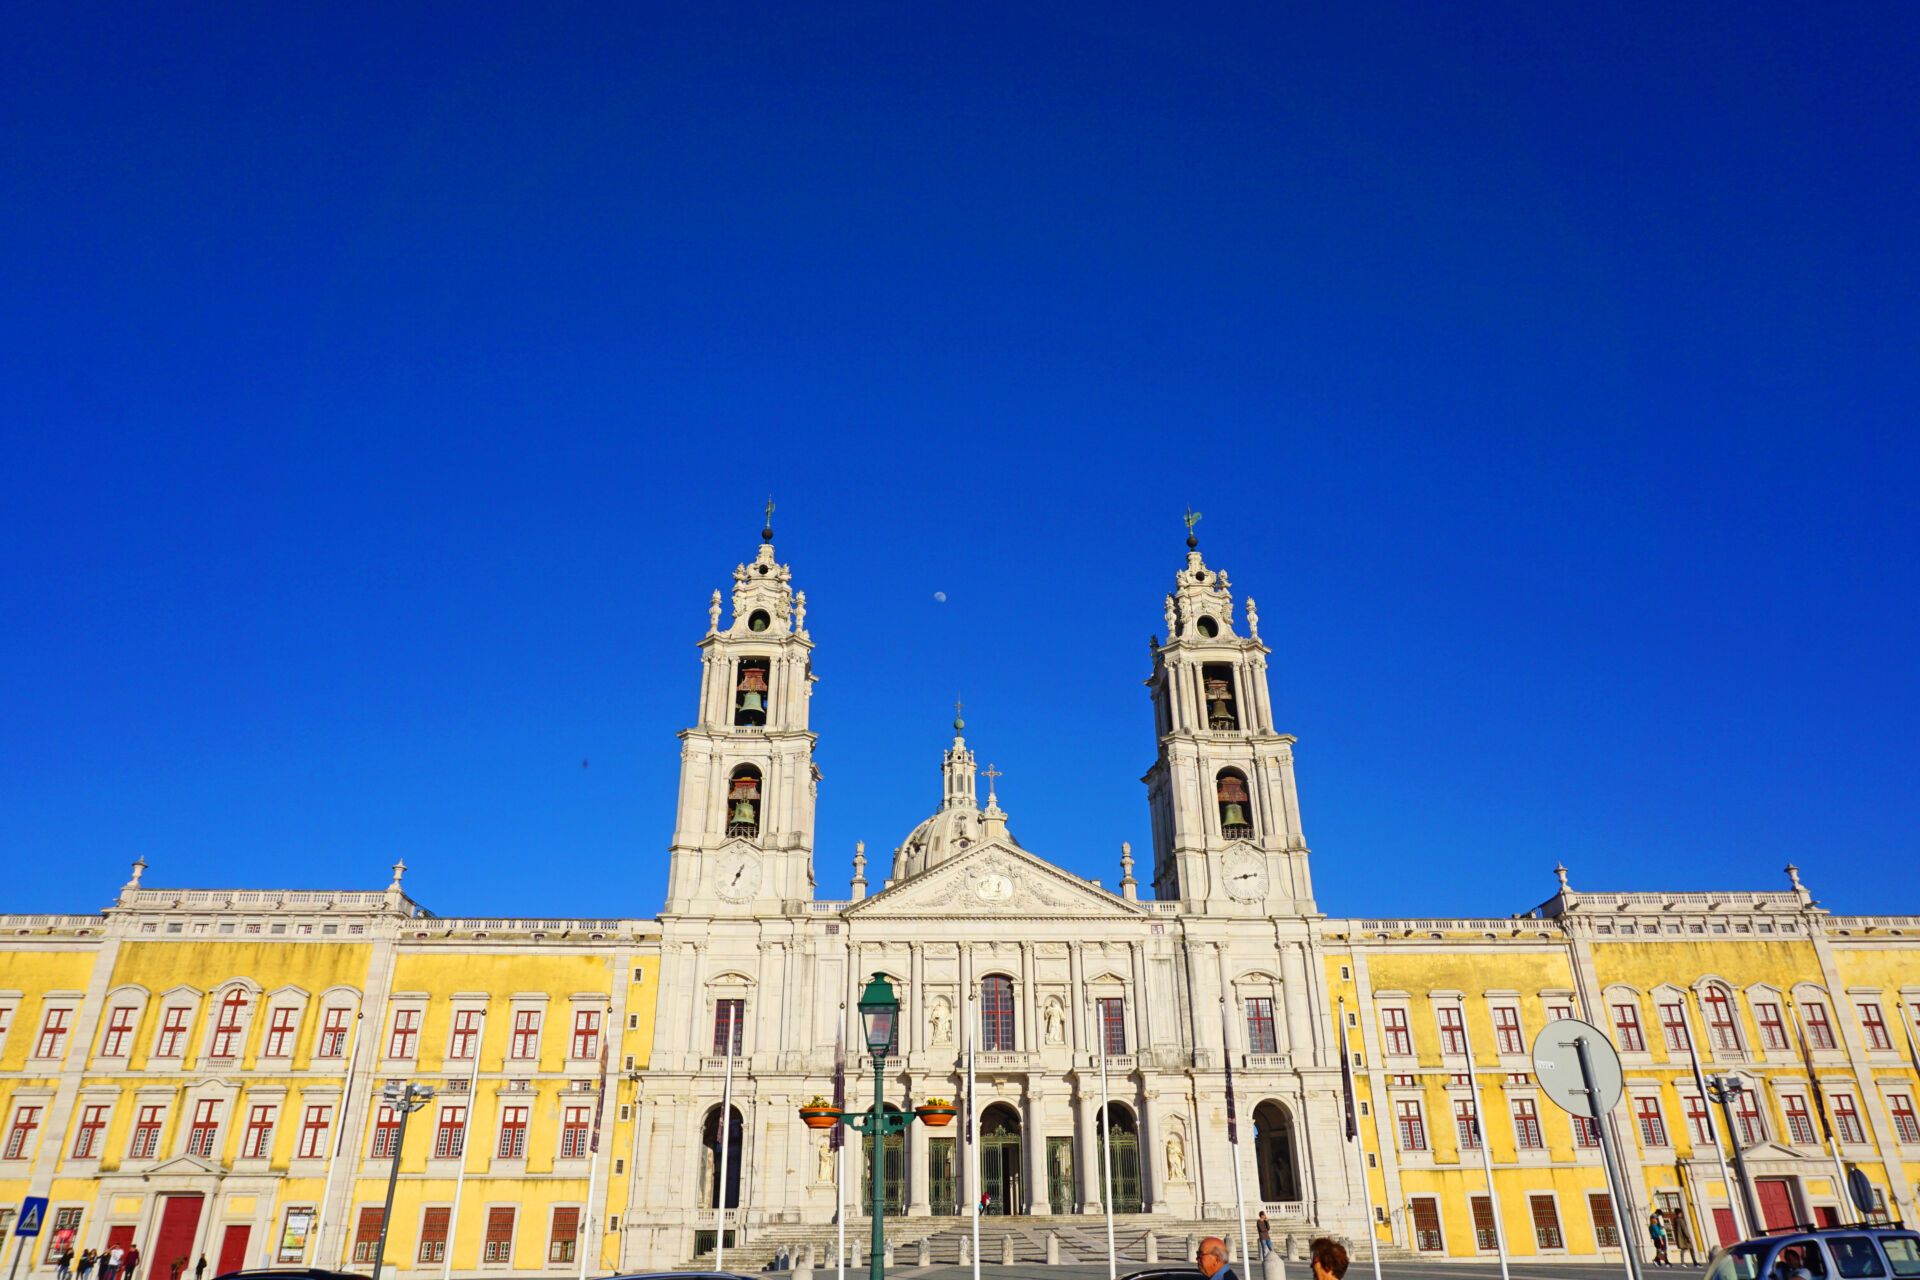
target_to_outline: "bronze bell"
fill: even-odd
[[[741,694],[739,709],[743,711],[751,711],[764,713],[765,709],[761,694],[756,691],[749,690]]]
[[[744,825],[757,825],[756,804],[750,799],[736,799],[732,805],[730,823]]]
[[[1236,802],[1228,802],[1223,805],[1222,818],[1222,827],[1248,826],[1243,805]]]

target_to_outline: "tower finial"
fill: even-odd
[[[1559,893],[1564,894],[1571,892],[1570,888],[1568,868],[1561,863],[1556,865],[1554,869],[1559,885]]]
[[[987,768],[981,771],[982,775],[988,777],[989,783],[988,808],[989,812],[997,810],[997,795],[995,789],[995,784],[999,776],[1004,776],[1003,771],[999,771],[991,761]]]
[[[957,698],[954,704],[956,714],[953,722],[953,726],[957,734],[964,730],[965,723],[961,715],[963,707],[963,702]]]
[[[763,541],[769,543],[773,540],[772,517],[776,508],[773,498],[770,493],[765,508],[765,522],[762,532]]]
[[[1189,503],[1184,516],[1184,520],[1187,530],[1186,544],[1189,550],[1197,550],[1198,543],[1194,531],[1194,527],[1202,518],[1202,514],[1192,510]]]

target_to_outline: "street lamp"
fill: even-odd
[[[434,1095],[434,1089],[427,1085],[390,1080],[382,1089],[381,1099],[399,1115],[399,1129],[394,1143],[387,1191],[373,1268],[373,1280],[380,1280],[388,1231],[391,1220],[397,1178],[408,1118],[411,1113],[427,1105]]]
[[[884,1137],[904,1132],[916,1116],[909,1112],[889,1114],[882,1105],[886,1056],[895,1039],[900,1000],[883,974],[875,973],[857,1002],[864,1038],[874,1064],[874,1100],[868,1115],[856,1117],[836,1112],[835,1119],[870,1139],[872,1241],[869,1260],[869,1280],[883,1280],[885,1243],[884,1228],[885,1174],[884,1161]]]
[[[1755,1202],[1746,1167],[1741,1153],[1740,1132],[1735,1126],[1732,1101],[1746,1090],[1746,1085],[1737,1077],[1729,1075],[1708,1077],[1706,1083],[1709,1095],[1721,1108],[1731,1150],[1735,1174],[1746,1213],[1750,1232],[1754,1235],[1761,1235],[1764,1229]]]

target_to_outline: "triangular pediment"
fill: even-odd
[[[1806,1153],[1770,1140],[1740,1149],[1742,1158],[1750,1162],[1761,1161],[1801,1161],[1813,1158]]]
[[[167,1160],[145,1171],[148,1176],[169,1176],[219,1173],[219,1169],[216,1165],[196,1156],[182,1154]]]
[[[848,916],[939,916],[1055,918],[1059,917],[1133,919],[1148,914],[1142,907],[1048,863],[1010,843],[995,840],[973,847],[957,858],[889,888],[847,909]]]

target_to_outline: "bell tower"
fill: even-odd
[[[670,914],[739,915],[778,913],[781,903],[813,897],[814,810],[818,773],[811,756],[816,736],[808,728],[812,675],[805,593],[792,590],[790,568],[775,561],[769,502],[767,526],[753,560],[734,569],[730,619],[722,626],[722,595],[716,589],[709,603],[709,628],[702,640],[701,686],[696,723],[679,734],[683,744],[675,834],[672,839],[666,911]]]
[[[1192,530],[1199,517],[1189,512],[1186,565],[1164,603],[1167,638],[1153,640],[1153,671],[1147,683],[1154,710],[1159,753],[1146,777],[1153,825],[1155,897],[1182,901],[1211,914],[1297,915],[1315,912],[1295,784],[1292,750],[1294,737],[1274,731],[1266,662],[1269,649],[1260,639],[1255,601],[1246,600],[1246,635],[1238,634],[1229,576],[1206,566]]]

